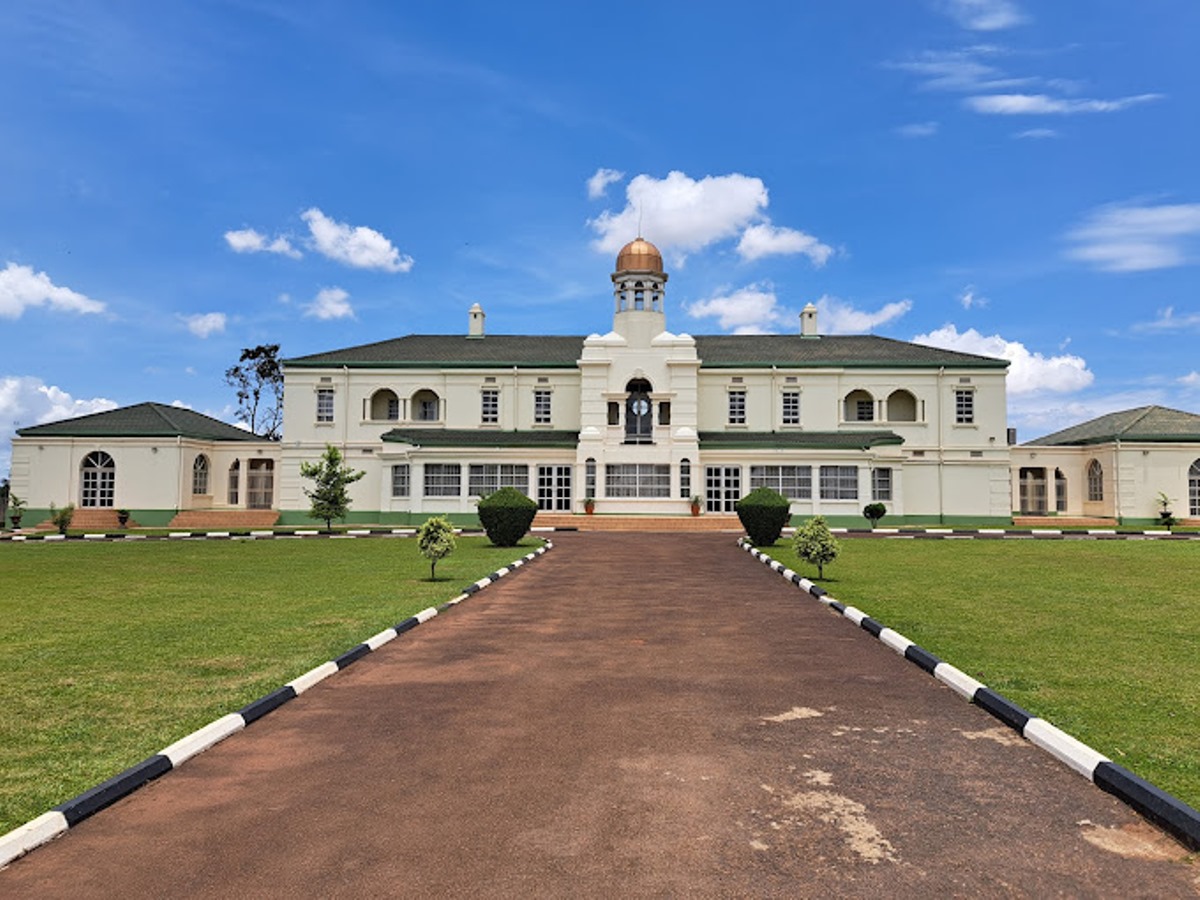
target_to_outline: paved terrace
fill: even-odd
[[[1200,871],[1180,848],[1119,803],[752,559],[728,535],[564,534],[551,553],[310,690],[294,701],[0,872],[0,895],[18,897],[529,896],[1190,896],[1200,893]]]

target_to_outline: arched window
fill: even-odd
[[[681,499],[690,499],[692,495],[691,476],[691,464],[689,459],[685,458],[680,461],[679,477],[680,495]]]
[[[110,508],[114,506],[115,483],[115,463],[110,455],[102,451],[94,451],[85,457],[81,466],[81,507],[101,507]]]
[[[899,389],[892,392],[887,399],[887,420],[893,422],[917,422],[917,402],[915,397],[909,390]]]
[[[1099,461],[1093,458],[1088,464],[1087,469],[1087,497],[1088,501],[1093,502],[1104,501],[1103,469]]]
[[[1056,511],[1064,514],[1067,510],[1067,480],[1065,475],[1061,469],[1055,468],[1055,493]]]
[[[229,468],[228,477],[228,504],[231,506],[238,506],[239,502],[240,478],[240,460],[235,459]]]
[[[440,420],[440,403],[438,395],[431,390],[424,389],[416,392],[412,398],[412,418],[417,421],[434,422]]]
[[[645,308],[644,289],[643,283],[639,281],[634,284],[634,310],[642,310]]]
[[[844,403],[844,421],[874,421],[874,399],[870,393],[860,388],[847,394]]]
[[[1200,459],[1198,459],[1189,467],[1188,476],[1189,517],[1200,517]]]
[[[392,390],[384,388],[373,393],[370,403],[370,419],[378,421],[397,421],[400,416],[400,402],[398,397]]]
[[[193,474],[192,495],[207,495],[209,492],[209,460],[204,454],[196,455],[193,466]]]
[[[653,443],[653,423],[652,406],[649,395],[652,388],[650,382],[642,378],[635,378],[628,382],[626,389],[628,393],[626,404],[625,433],[625,443]]]

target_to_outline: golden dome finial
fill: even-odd
[[[616,264],[616,271],[645,271],[663,273],[663,258],[657,247],[640,236],[628,243],[619,251]]]

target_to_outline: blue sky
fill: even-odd
[[[17,0],[0,7],[0,336],[0,476],[13,428],[139,401],[177,402],[230,420],[234,395],[221,376],[243,347],[277,341],[288,357],[412,333],[464,333],[471,303],[485,307],[489,333],[588,333],[609,330],[614,252],[639,229],[666,253],[669,328],[675,332],[794,331],[804,304],[818,303],[822,331],[865,331],[1011,358],[1008,416],[1023,440],[1110,410],[1152,402],[1200,412],[1200,166],[1200,5],[1189,0],[1030,2],[1026,0],[860,0],[842,3],[510,3],[70,2]]]

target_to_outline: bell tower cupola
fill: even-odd
[[[650,341],[665,330],[665,287],[668,277],[664,270],[662,255],[654,245],[640,236],[620,249],[616,263],[616,270],[611,277],[614,287],[614,330],[633,344],[648,346]]]

